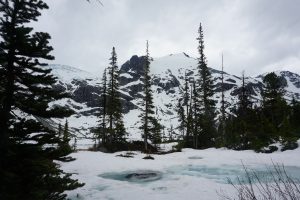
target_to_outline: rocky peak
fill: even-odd
[[[132,73],[143,74],[144,70],[145,59],[144,56],[139,57],[136,55],[133,56],[121,66],[120,71],[122,73]]]
[[[186,73],[190,83],[197,78],[198,71],[197,68],[197,60],[184,53],[180,53],[154,59],[150,65],[150,73],[152,74],[153,94],[154,102],[157,112],[157,116],[164,127],[169,128],[172,126],[176,129],[178,122],[176,116],[175,106],[185,81],[184,77]],[[99,110],[99,98],[101,95],[100,81],[101,73],[97,78],[89,73],[75,68],[58,65],[52,68],[54,73],[58,78],[55,88],[71,93],[71,99],[62,102],[73,109],[78,113],[70,117],[69,121],[71,127],[88,132],[90,128],[97,126],[97,114]],[[143,96],[143,78],[145,58],[134,55],[126,62],[120,66],[120,80],[119,80],[121,100],[123,107],[124,119],[128,133],[135,133],[139,136],[130,135],[131,139],[140,137],[137,127],[138,117],[141,110],[141,100]],[[241,77],[229,74],[224,72],[224,84],[226,105],[228,105],[227,112],[229,112],[234,104],[238,99],[238,94],[240,93]],[[282,78],[287,90],[285,98],[290,99],[294,96],[300,100],[300,76],[291,72],[285,71],[277,72]],[[254,78],[252,77],[246,77],[246,86],[251,95],[254,102],[258,102],[261,98],[261,93],[263,86],[262,80],[265,74]],[[221,79],[222,72],[211,68],[212,75],[215,86],[215,99],[217,103],[217,107],[220,107],[221,95],[222,88]]]

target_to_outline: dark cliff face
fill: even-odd
[[[280,73],[283,78],[286,79],[283,77],[287,77],[290,81],[295,87],[300,89],[300,76],[297,74],[287,71],[283,71]],[[288,81],[286,80],[285,80],[286,82]]]
[[[178,80],[172,73],[170,70],[168,70],[166,76],[162,78],[158,75],[154,75],[153,79],[152,80],[152,84],[160,87],[165,91],[168,93],[171,90],[180,86],[180,82]]]
[[[143,56],[139,57],[135,55],[131,57],[131,59],[122,65],[120,71],[120,86],[123,86],[123,90],[129,93],[132,97],[136,98],[140,98],[142,97],[141,93],[143,90],[143,77],[144,71],[145,59]],[[162,77],[159,75],[154,75],[152,78],[152,82],[153,86],[158,86],[157,91],[158,89],[158,93],[163,90],[168,94],[169,93],[174,93],[174,88],[180,87],[180,83],[176,77],[172,75],[172,71],[168,70],[167,75],[168,76]],[[134,84],[130,84],[132,85],[128,84],[133,82],[137,82]]]
[[[73,84],[77,87],[73,93],[72,96],[74,101],[81,103],[86,103],[87,106],[92,107],[98,107],[99,105],[100,100],[99,98],[101,91],[101,90],[100,86],[90,85],[84,80],[73,80],[72,83]]]
[[[99,107],[101,100],[101,88],[100,83],[95,84],[93,81],[91,84],[90,80],[79,79],[75,79],[68,83],[64,83],[63,80],[59,80],[53,87],[57,90],[66,92],[70,94],[71,98],[76,102],[82,104],[84,104],[92,109],[78,113],[84,115],[96,115],[99,111]],[[134,57],[121,66],[120,73],[120,78],[119,82],[121,90],[122,90],[120,94],[121,102],[123,109],[124,114],[129,112],[129,111],[137,108],[137,106],[131,102],[135,97],[141,97],[139,93],[143,88],[143,84],[132,85],[129,92],[125,89],[122,89],[123,86],[138,80],[142,80],[141,76],[143,73],[143,69],[144,61],[143,57],[132,56]],[[130,79],[121,75],[127,72],[130,76]],[[76,107],[74,104],[72,107]]]
[[[132,98],[140,98],[142,97],[141,93],[143,90],[143,78],[145,61],[144,57],[139,57],[135,55],[131,57],[131,59],[123,64],[120,69],[120,76],[119,83],[121,90],[128,93],[131,97]],[[128,98],[124,98],[129,101],[131,100]]]
[[[139,57],[135,55],[130,58],[127,62],[120,66],[120,76],[119,83],[121,91],[120,95],[124,113],[128,113],[130,110],[137,109],[139,105],[136,100],[143,98],[143,79],[145,59],[143,56]],[[98,81],[86,79],[74,79],[68,83],[64,83],[63,79],[58,81],[54,88],[61,91],[65,91],[70,93],[72,99],[75,101],[74,108],[83,104],[90,108],[79,113],[83,115],[96,115],[99,111],[99,105],[101,101],[101,91],[100,80]],[[164,93],[170,97],[171,101],[176,101],[177,98],[184,82],[184,73],[173,75],[171,70],[166,69],[166,71],[161,74],[153,74],[152,76],[153,92],[158,95]],[[230,92],[230,103],[232,103],[232,98],[236,98],[241,91],[240,89],[241,79],[240,77],[224,73],[224,85],[221,84],[221,71],[211,69],[211,70],[215,85],[215,92],[220,93],[223,89]],[[263,82],[262,84],[263,75],[253,78],[247,78],[246,83],[246,88],[253,97],[253,98],[258,100],[263,88]],[[300,75],[286,71],[282,71],[280,74],[283,86],[287,86],[292,83],[294,88],[300,88]],[[182,69],[186,74],[190,84],[191,84],[198,72],[196,69]],[[172,105],[168,106],[169,103],[159,102],[162,106],[164,104],[165,108],[171,108],[162,112],[172,112]],[[289,97],[294,96],[300,99],[300,94],[296,92],[290,92],[287,96]],[[79,103],[77,106],[76,102]]]
[[[121,67],[120,69],[120,73],[130,73],[142,75],[144,72],[145,57],[143,56],[139,57],[136,55],[135,55],[131,57],[129,61],[125,62]]]

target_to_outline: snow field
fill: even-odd
[[[145,155],[138,152],[134,152],[134,158],[130,158],[116,157],[116,155],[126,152],[120,152],[112,154],[107,154],[99,152],[94,152],[82,151],[72,154],[77,160],[73,162],[62,164],[62,168],[68,172],[76,173],[75,177],[87,185],[74,191],[68,192],[69,198],[73,200],[80,199],[90,200],[103,199],[126,200],[143,199],[147,200],[160,199],[187,199],[191,200],[195,199],[212,200],[220,199],[218,193],[222,192],[228,194],[232,194],[235,192],[232,186],[226,183],[226,177],[234,179],[238,175],[243,174],[243,169],[242,162],[248,169],[265,169],[266,166],[271,166],[272,162],[277,163],[284,164],[288,172],[295,178],[300,178],[300,161],[299,156],[300,152],[299,148],[293,151],[277,152],[269,154],[256,153],[252,151],[238,151],[223,149],[210,148],[205,150],[199,150],[185,149],[181,152],[164,155],[152,155],[156,160],[142,160]],[[125,173],[138,171],[145,170],[157,171],[162,174],[162,178],[158,180],[139,183],[121,180],[110,179],[101,177],[104,173]]]

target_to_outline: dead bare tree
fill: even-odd
[[[219,195],[222,200],[300,200],[300,181],[291,177],[286,171],[284,165],[274,164],[273,162],[273,166],[268,168],[267,173],[270,178],[266,180],[256,171],[247,169],[243,164],[245,173],[245,178],[238,177],[236,181],[228,180],[229,182],[234,188],[237,194],[233,197],[223,193]]]

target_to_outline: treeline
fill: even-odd
[[[144,85],[143,88],[142,111],[140,115],[140,129],[142,134],[142,138],[144,138],[143,144],[136,142],[133,143],[126,140],[128,135],[125,129],[123,120],[122,105],[120,97],[119,78],[119,68],[117,64],[117,56],[115,48],[113,46],[109,66],[104,70],[101,87],[101,95],[99,101],[100,112],[98,118],[98,126],[93,131],[97,140],[96,149],[99,150],[113,151],[126,150],[142,150],[146,152],[152,151],[156,151],[156,148],[150,145],[152,149],[149,149],[149,141],[153,144],[158,144],[161,140],[161,131],[162,127],[157,120],[154,106],[151,86],[150,65],[150,56],[148,46],[148,40],[146,46],[146,53],[144,57],[144,68],[143,81]]]
[[[117,63],[117,55],[114,47],[113,46],[110,60],[110,64],[108,68],[104,70],[102,82],[102,88],[99,106],[101,108],[101,112],[99,113],[98,122],[98,127],[94,131],[98,142],[97,145],[97,149],[101,145],[107,148],[114,149],[114,148],[118,149],[120,148],[116,146],[122,145],[126,143],[126,134],[123,119],[122,108],[120,99],[119,80],[119,69]]]
[[[198,45],[198,50],[199,54],[198,61],[198,74],[194,79],[189,80],[186,74],[185,76],[185,83],[180,97],[177,106],[177,111],[179,118],[180,123],[178,129],[182,132],[183,137],[182,147],[202,148],[206,148],[215,146],[218,137],[218,133],[215,119],[216,117],[216,103],[213,98],[214,93],[214,89],[212,77],[211,73],[207,65],[206,57],[204,54],[204,37],[201,23],[198,32],[199,36],[197,39],[199,44]]]
[[[232,115],[226,115],[224,122],[223,121],[224,127],[220,127],[220,129],[224,128],[223,145],[230,148],[237,149],[253,149],[262,152],[271,152],[278,149],[276,145],[269,146],[274,143],[280,143],[282,146],[282,150],[293,149],[298,147],[297,141],[300,135],[299,116],[300,118],[300,103],[293,98],[291,102],[288,103],[284,98],[285,90],[281,78],[273,72],[266,75],[263,79],[264,86],[262,93],[262,99],[259,104],[255,104],[251,101],[251,97],[249,92],[245,86],[244,75],[243,78],[242,85],[240,89],[239,99],[236,106],[232,111]]]
[[[238,102],[234,105],[234,109],[229,110],[225,104],[223,77],[224,72],[222,68],[222,81],[221,108],[217,111],[215,105],[215,101],[213,100],[214,90],[212,77],[206,63],[206,58],[204,54],[204,44],[202,27],[200,23],[198,42],[199,40],[198,76],[190,80],[185,74],[185,83],[181,89],[181,94],[177,104],[177,110],[179,122],[178,129],[181,133],[183,141],[180,143],[181,147],[201,148],[216,147],[226,147],[239,150],[249,149],[253,149],[260,152],[271,152],[277,150],[277,146],[270,144],[279,143],[282,145],[282,150],[298,148],[297,140],[300,136],[300,128],[299,124],[300,110],[300,103],[293,98],[289,104],[284,98],[285,91],[281,78],[273,72],[266,75],[263,79],[264,87],[262,93],[262,101],[258,103],[252,100],[249,89],[246,86],[244,73],[242,77],[242,84],[239,89]]]
[[[249,149],[253,149],[260,152],[271,152],[277,150],[276,146],[270,144],[279,143],[283,146],[281,150],[292,149],[298,147],[297,140],[300,135],[300,129],[297,120],[300,112],[299,107],[299,103],[294,99],[288,103],[284,98],[285,91],[281,78],[274,73],[267,74],[263,79],[264,87],[262,93],[262,98],[261,102],[254,101],[251,96],[249,90],[246,86],[244,74],[241,79],[242,84],[240,85],[237,103],[229,108],[225,101],[224,88],[224,73],[222,67],[221,101],[221,105],[219,109],[216,108],[216,102],[214,99],[215,91],[213,79],[210,70],[207,65],[207,61],[204,51],[204,37],[201,23],[198,32],[198,51],[199,55],[197,68],[198,72],[195,77],[189,78],[185,73],[185,80],[184,84],[181,88],[176,108],[178,116],[179,126],[174,128],[180,132],[179,143],[179,148],[186,147],[200,149],[212,147],[225,147],[238,150]],[[142,79],[144,83],[143,88],[142,111],[139,121],[141,125],[140,128],[143,140],[143,146],[139,143],[133,144],[126,140],[128,135],[124,127],[119,84],[119,69],[117,63],[117,55],[114,47],[112,51],[110,61],[110,65],[104,70],[102,82],[102,89],[99,104],[100,109],[98,125],[94,130],[97,141],[96,149],[101,149],[103,146],[107,151],[130,150],[137,150],[136,145],[138,146],[138,150],[142,150],[149,153],[149,146],[152,151],[156,151],[156,144],[161,143],[164,127],[158,122],[157,117],[156,109],[153,103],[153,99],[151,86],[150,65],[150,57],[147,40],[146,53],[144,57],[144,72]]]

